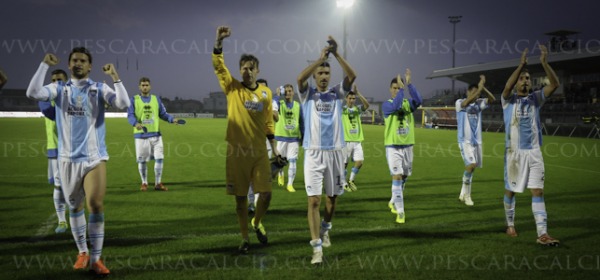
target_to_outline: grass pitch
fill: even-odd
[[[365,125],[365,163],[356,179],[358,191],[340,196],[331,234],[332,246],[324,249],[324,264],[316,269],[310,266],[311,249],[306,215],[307,201],[303,186],[303,162],[301,157],[295,182],[297,193],[289,193],[274,183],[271,207],[263,222],[269,235],[269,246],[261,246],[251,232],[251,250],[249,255],[239,256],[236,251],[240,241],[233,197],[224,194],[225,119],[190,119],[185,127],[161,123],[165,148],[163,180],[169,192],[140,192],[132,129],[124,119],[108,119],[107,124],[107,141],[110,157],[108,164],[108,188],[105,201],[106,233],[103,256],[113,278],[136,279],[396,279],[519,279],[532,277],[554,279],[594,279],[600,270],[600,246],[597,237],[600,232],[598,178],[600,174],[599,140],[545,136],[543,149],[546,169],[545,197],[550,235],[562,240],[559,248],[538,247],[529,193],[517,194],[516,217],[517,239],[504,235],[503,188],[504,133],[484,133],[484,167],[474,173],[472,196],[476,206],[468,207],[458,202],[463,166],[456,140],[456,131],[417,129],[413,173],[409,178],[405,192],[406,224],[397,225],[387,207],[391,192],[391,180],[385,158],[382,126]],[[0,268],[4,279],[65,279],[92,278],[88,273],[71,271],[77,250],[70,234],[53,234],[56,223],[52,198],[52,187],[47,184],[44,123],[42,119],[0,119],[0,180],[2,187],[0,194]],[[149,164],[149,181],[153,183],[153,164]]]

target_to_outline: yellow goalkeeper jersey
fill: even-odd
[[[239,81],[232,77],[224,62],[223,54],[214,54],[213,52],[212,57],[213,66],[220,85],[227,98],[227,102],[228,122],[226,136],[225,140],[230,144],[241,147],[252,147],[255,149],[266,149],[265,140],[267,134],[274,134],[274,129],[272,113],[272,94],[269,88],[258,84],[257,88],[253,90],[246,87]]]

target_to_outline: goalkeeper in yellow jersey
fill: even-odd
[[[279,156],[275,145],[272,109],[272,94],[268,87],[261,85],[256,82],[259,71],[259,60],[251,54],[243,54],[238,62],[242,81],[234,80],[224,62],[222,44],[223,40],[231,35],[231,29],[226,26],[219,26],[216,32],[216,38],[212,58],[213,66],[220,85],[227,99],[228,121],[226,135],[227,146],[226,169],[226,190],[228,195],[235,195],[236,201],[236,208],[242,239],[239,249],[239,253],[247,253],[249,249],[247,196],[250,183],[252,183],[255,192],[259,194],[255,215],[251,222],[252,227],[261,243],[266,244],[268,240],[266,231],[261,221],[267,210],[271,199],[271,170],[265,144],[265,136],[269,139],[274,158]]]

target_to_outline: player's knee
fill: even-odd
[[[259,196],[259,199],[267,202],[271,200],[272,194],[271,192],[261,192]]]
[[[91,213],[98,213],[103,212],[103,202],[100,200],[92,199],[88,202],[88,206]]]
[[[533,196],[535,196],[539,197],[543,196],[544,192],[543,194],[543,189],[539,188],[533,188],[535,189],[531,189],[531,192]]]
[[[357,168],[361,168],[363,164],[363,161],[356,161],[355,164],[356,169]]]
[[[308,205],[310,208],[314,208],[319,209],[321,200],[320,196],[310,196],[308,200]]]

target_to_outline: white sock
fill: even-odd
[[[84,214],[84,209],[79,212],[75,212],[75,209],[70,209],[70,222],[72,234],[77,246],[79,253],[88,252],[87,242],[86,235],[87,230],[87,226]]]
[[[253,190],[253,186],[252,181],[249,186],[248,195],[247,194],[248,200],[248,204],[254,206],[256,205],[254,203],[255,199],[255,194]]]
[[[89,233],[90,243],[92,248],[90,258],[91,256],[90,262],[94,263],[100,259],[102,252],[104,237],[104,213],[99,213],[97,214],[89,214]]]
[[[536,228],[538,237],[547,234],[547,214],[544,200],[543,196],[532,196],[532,210],[536,224]]]
[[[320,235],[322,236],[329,231],[332,227],[332,223],[330,222],[326,222],[323,220],[322,219],[320,231]]]
[[[147,167],[146,162],[139,162],[138,164],[138,168],[140,176],[141,176],[142,184],[147,184]]]
[[[53,196],[54,204],[57,216],[59,222],[66,222],[66,202],[64,198],[64,195],[61,188],[59,187],[58,189],[54,188]]]
[[[350,181],[354,181],[355,177],[358,173],[360,169],[355,167],[353,167],[351,173],[349,180]]]
[[[155,160],[154,170],[155,172],[155,185],[161,183],[161,179],[163,170],[163,161],[162,159],[159,159]]]
[[[295,180],[297,165],[296,166],[297,159],[291,159],[290,161],[289,159],[288,177],[288,184],[286,185],[293,185],[294,180]]]
[[[463,182],[461,192],[461,196],[470,196],[471,192],[471,185],[473,172],[470,173],[466,171],[464,171],[463,178]]]
[[[322,252],[322,240],[320,239],[310,240],[310,245],[312,246],[313,250],[313,252]]]
[[[515,210],[516,200],[514,195],[512,198],[508,198],[508,196],[504,195],[504,204],[505,214],[507,225],[507,226],[514,227]]]
[[[393,180],[392,189],[392,201],[398,213],[404,213],[403,193],[402,186],[402,181],[400,180]]]

